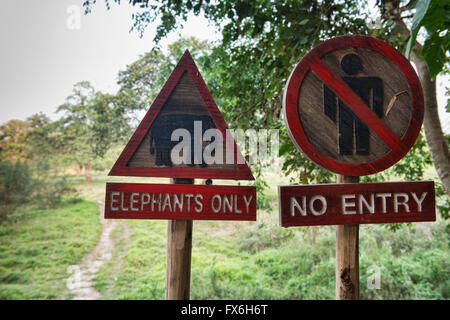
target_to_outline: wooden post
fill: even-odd
[[[336,296],[336,300],[359,300],[359,225],[340,225],[336,226]],[[359,183],[359,177],[339,175],[337,177],[337,183]]]
[[[193,220],[169,220],[168,223],[167,250],[167,264],[166,268],[165,297],[166,300],[188,300],[190,297],[190,279],[191,263],[192,237]],[[184,178],[171,179],[171,182],[177,184],[194,184],[194,179]]]

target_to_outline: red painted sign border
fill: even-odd
[[[403,157],[413,145],[417,138],[423,121],[424,111],[423,93],[420,81],[410,63],[399,51],[380,40],[368,36],[352,35],[337,37],[326,41],[316,47],[307,54],[294,69],[290,76],[286,86],[283,102],[285,121],[291,138],[297,146],[313,161],[325,168],[336,173],[351,176],[362,176],[382,171],[393,165]],[[412,96],[412,108],[409,126],[399,144],[389,143],[387,141],[397,141],[386,137],[385,141],[392,147],[391,151],[379,158],[368,163],[356,164],[348,164],[337,161],[321,154],[313,147],[307,138],[300,122],[298,108],[300,87],[305,76],[309,70],[319,71],[324,64],[319,59],[328,53],[347,47],[358,47],[373,50],[387,57],[397,65],[404,75],[409,85]],[[350,89],[338,82],[335,87],[347,93]],[[328,82],[332,82],[325,71],[321,76]],[[355,102],[360,106],[362,101],[357,96]],[[381,135],[387,134],[379,130]],[[348,99],[354,99],[354,94]]]

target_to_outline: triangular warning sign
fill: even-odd
[[[221,179],[246,180],[255,180],[230,133],[225,122],[189,52],[186,51],[153,103],[114,165],[109,174],[113,176],[126,176]],[[181,135],[177,136],[180,140],[172,139],[172,133],[177,129],[182,129],[181,133],[192,135],[189,145],[191,149],[183,149],[180,153],[182,157],[184,150],[197,151],[196,158],[187,156],[183,159],[193,159],[188,161],[174,163],[171,154],[176,145],[183,141]],[[203,152],[209,143],[214,143],[217,138],[204,139],[204,133],[209,129],[217,129],[222,138],[222,143],[216,143],[214,150],[210,154],[216,156],[213,162],[203,159]],[[221,145],[223,152],[216,153]],[[215,154],[223,155],[222,159]]]

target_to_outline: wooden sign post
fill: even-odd
[[[350,225],[340,225],[336,226],[336,264],[335,268],[336,290],[336,300],[359,300],[359,224],[352,224]],[[359,183],[359,177],[346,176],[342,175],[337,175],[337,183]]]
[[[167,239],[167,257],[165,291],[165,300],[188,300],[190,297],[190,284],[191,262],[193,220],[168,220]],[[194,184],[194,179],[182,178],[172,179],[172,183],[192,185]]]
[[[194,178],[213,179],[255,180],[245,161],[237,161],[244,159],[232,137],[224,120],[190,54],[186,51],[114,165],[109,175],[117,176],[170,177],[173,184],[106,183],[105,219],[168,219],[166,282],[165,298],[169,300],[189,299],[193,220],[223,220],[256,221],[256,186],[230,186],[194,185]],[[173,152],[179,144],[184,144],[176,159]],[[204,139],[208,132],[214,138]],[[208,147],[210,158],[204,157]]]
[[[382,171],[399,161],[412,147],[420,131],[424,113],[422,87],[412,66],[398,51],[381,41],[371,37],[354,35],[334,38],[324,42],[309,52],[294,69],[290,76],[286,86],[283,104],[285,121],[292,141],[305,155],[322,167],[338,174],[337,185],[301,186],[279,186],[281,225],[286,226],[337,225],[336,236],[336,299],[359,299],[358,246],[359,223],[385,223],[435,220],[434,186],[433,182],[358,184],[359,177]]]

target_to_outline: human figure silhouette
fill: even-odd
[[[380,119],[383,114],[383,87],[382,80],[377,77],[353,77],[362,67],[361,58],[355,54],[351,53],[344,56],[341,62],[341,68],[349,75],[341,78],[362,100]],[[356,154],[361,155],[369,155],[369,129],[339,98],[338,100],[339,153],[342,155],[353,155],[354,149],[354,144],[356,147]],[[336,94],[324,83],[324,113],[332,120],[336,123]],[[355,135],[355,144],[353,139]]]

